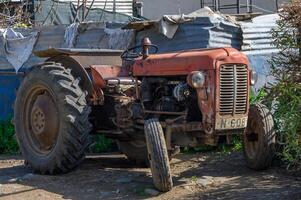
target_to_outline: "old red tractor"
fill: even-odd
[[[15,106],[14,122],[18,141],[23,155],[28,164],[37,172],[44,174],[54,174],[67,172],[73,169],[83,160],[86,150],[91,143],[90,134],[104,134],[110,138],[115,139],[121,151],[131,160],[139,164],[145,164],[150,166],[156,188],[162,191],[170,191],[173,185],[169,160],[179,151],[179,147],[193,147],[205,144],[215,146],[222,142],[231,143],[232,135],[239,135],[243,136],[244,153],[248,166],[253,169],[265,169],[270,165],[273,157],[275,138],[273,127],[273,120],[271,114],[265,106],[260,104],[250,105],[249,100],[250,87],[256,82],[256,73],[250,69],[250,65],[246,56],[233,48],[199,49],[170,53],[156,54],[158,48],[145,38],[141,45],[127,50],[123,52],[114,50],[56,49],[49,49],[44,51],[36,52],[37,56],[49,58],[43,63],[32,67],[25,77],[18,91]]]

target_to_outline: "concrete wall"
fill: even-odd
[[[138,0],[143,2],[143,16],[149,19],[158,19],[162,17],[162,15],[180,14],[185,13],[183,14],[188,14],[196,10],[201,8],[201,0]],[[253,8],[253,12],[262,12],[266,14],[269,14],[276,11],[276,0],[253,0],[254,7]],[[221,4],[231,4],[236,3],[236,0],[220,0]],[[222,10],[221,13],[232,13],[232,14],[236,13],[236,9],[232,9],[230,10]],[[280,5],[285,2],[287,2],[290,0],[278,0],[278,4]],[[245,5],[247,0],[240,0],[240,5]],[[241,9],[241,12],[246,12],[246,9]],[[206,3],[212,2],[212,0],[207,0]],[[255,8],[259,7],[263,9]]]

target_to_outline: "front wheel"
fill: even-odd
[[[173,186],[171,171],[170,166],[168,153],[167,149],[164,135],[162,127],[160,123],[157,119],[151,119],[146,121],[144,129],[145,129],[145,134],[147,146],[149,160],[151,168],[153,179],[154,184],[157,189],[164,192],[171,190]]]
[[[272,115],[265,105],[259,104],[255,104],[250,107],[248,123],[247,127],[244,134],[244,154],[249,168],[257,170],[267,169],[271,165],[275,150],[275,137],[274,124]]]

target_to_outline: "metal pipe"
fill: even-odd
[[[218,11],[219,11],[219,0],[215,0],[215,10]]]
[[[113,12],[115,15],[116,11],[116,0],[114,0],[113,3]]]
[[[253,13],[253,0],[248,0],[250,1],[249,5],[250,3],[250,13]]]
[[[106,80],[108,85],[120,85],[118,84],[125,85],[135,85],[136,81],[133,79],[125,79],[113,78],[115,79],[110,79]]]
[[[171,115],[185,115],[188,113],[184,112],[175,112],[161,111],[146,110],[143,110],[144,113],[152,114],[156,114]]]
[[[85,19],[85,10],[86,4],[86,0],[83,0],[82,5],[82,23]]]

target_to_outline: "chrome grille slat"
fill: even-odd
[[[243,65],[222,65],[220,68],[220,86],[219,84],[220,90],[220,100],[219,105],[220,115],[224,115],[245,114],[246,112],[248,92],[248,85],[247,81],[248,79],[248,75],[247,66]]]

